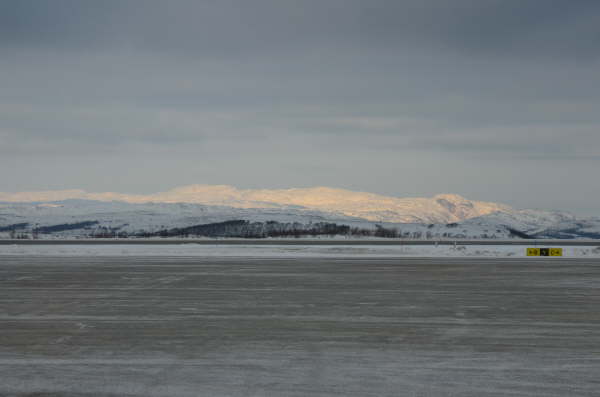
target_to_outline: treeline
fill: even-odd
[[[66,235],[75,235],[79,237],[96,238],[150,238],[154,237],[175,238],[200,237],[219,238],[276,238],[334,236],[421,239],[450,238],[467,238],[467,234],[451,232],[435,232],[431,230],[435,225],[425,226],[425,230],[415,230],[409,231],[377,225],[373,228],[364,228],[325,222],[304,224],[296,222],[280,222],[276,221],[254,222],[246,220],[233,220],[222,222],[203,224],[178,228],[163,228],[156,231],[149,231],[141,230],[133,232],[129,232],[123,229],[127,224],[115,227],[103,226],[97,221],[88,221],[47,226],[28,228],[29,224],[21,223],[1,227],[0,231],[10,231],[9,237],[15,239],[36,239],[41,235],[67,232]],[[510,228],[511,237],[531,238],[531,236]],[[495,234],[489,235],[485,233],[478,238],[496,238]],[[447,224],[448,228],[452,229],[458,226],[457,224]],[[81,230],[75,234],[71,233],[76,230]]]
[[[339,235],[349,235],[353,229],[346,225],[338,225],[334,223],[318,223],[306,225],[299,223],[284,223],[275,221],[259,222],[252,222],[245,220],[233,220],[229,221],[208,224],[189,226],[191,227],[166,229],[155,232],[147,232],[137,233],[135,237],[224,237],[247,238],[290,237],[315,236],[328,235],[332,236]]]
[[[62,224],[47,226],[38,227],[32,230],[33,232],[46,234],[66,231],[73,230],[88,228],[95,225],[100,223],[97,221],[85,221],[81,222]]]
[[[133,233],[127,233],[118,229],[100,228],[88,236],[94,238],[125,238],[129,237],[144,238],[158,237],[171,238],[204,237],[255,238],[299,237],[338,236],[372,237],[393,238],[433,238],[428,233],[416,232],[408,232],[402,233],[399,229],[387,228],[377,225],[375,229],[360,228],[324,222],[305,224],[295,222],[287,223],[274,221],[258,222],[252,222],[245,220],[232,220],[228,221],[198,225],[181,228],[164,229],[153,232],[144,231]]]
[[[0,232],[15,232],[18,230],[22,230],[28,227],[30,223],[16,223],[18,224],[13,224],[5,226],[0,226]]]
[[[85,229],[89,229],[93,226],[98,225],[99,221],[82,221],[84,222],[69,223],[46,226],[41,226],[29,227],[30,223],[20,223],[4,226],[0,226],[0,232],[9,232],[9,238],[14,239],[38,239],[40,234],[49,234],[74,230]]]

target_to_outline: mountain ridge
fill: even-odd
[[[513,207],[498,203],[469,200],[459,195],[446,193],[436,195],[430,198],[421,197],[403,198],[322,186],[307,188],[269,189],[239,189],[229,185],[206,185],[198,184],[177,187],[168,191],[145,195],[110,192],[90,193],[80,189],[49,191],[6,193],[0,192],[0,201],[9,202],[49,202],[73,199],[93,200],[106,202],[115,201],[130,203],[191,203],[195,204],[227,206],[235,208],[295,208],[320,211],[364,219],[370,221],[404,223],[452,223],[500,212],[514,213]]]
[[[405,199],[386,198],[384,202],[376,195],[367,194],[367,198],[375,198],[374,208],[365,207],[364,194],[351,195],[345,199],[358,207],[354,208],[346,202],[342,209],[347,213],[358,213],[362,216],[344,215],[342,211],[332,212],[292,204],[289,199],[266,197],[274,192],[266,190],[249,197],[234,194],[224,197],[217,195],[213,199],[237,204],[237,207],[225,205],[208,205],[182,202],[168,203],[161,202],[129,203],[122,201],[100,201],[83,198],[50,201],[40,200],[57,198],[61,194],[28,195],[30,202],[0,201],[0,238],[23,235],[43,235],[47,238],[74,238],[94,236],[137,236],[170,235],[176,231],[214,229],[219,222],[248,223],[233,236],[246,236],[249,230],[279,234],[285,230],[296,238],[301,231],[326,230],[328,234],[333,230],[346,230],[343,234],[347,237],[350,230],[352,236],[369,236],[415,238],[491,238],[585,238],[600,239],[600,218],[579,218],[567,212],[519,209],[493,203],[489,204],[470,201],[458,195],[441,194],[431,198]],[[320,192],[322,201],[314,203],[301,196],[302,203],[316,207],[333,205],[337,210],[340,190],[330,189],[311,190],[303,189],[304,193]],[[404,203],[403,211],[410,214],[410,221],[390,222],[386,220],[400,217],[399,210],[389,203],[399,205]],[[482,205],[484,210],[493,212],[483,215],[466,218],[479,210]],[[282,193],[298,196],[298,190],[289,189]],[[73,189],[68,195],[81,195],[87,193]],[[448,217],[465,218],[458,222],[447,222]],[[322,196],[324,191],[334,194],[327,199]],[[365,214],[374,216],[376,220],[365,219]],[[114,195],[99,194],[104,198],[114,198]],[[244,204],[262,208],[241,208]],[[23,199],[22,194],[10,198]],[[266,199],[271,201],[251,201],[250,198],[258,200]],[[196,197],[196,201],[209,199]],[[170,199],[182,197],[177,194]],[[193,193],[198,189],[187,189]],[[237,191],[226,188],[230,193]]]

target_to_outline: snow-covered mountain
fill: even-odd
[[[359,229],[393,231],[394,236],[416,238],[506,238],[522,236],[561,238],[600,238],[600,218],[582,219],[564,212],[536,210],[520,210],[501,204],[468,200],[458,195],[444,194],[428,198],[397,198],[368,193],[321,187],[302,189],[262,190],[243,190],[228,186],[193,185],[151,195],[129,195],[117,193],[88,193],[80,190],[16,193],[0,193],[0,237],[7,237],[11,231],[24,231],[43,230],[47,235],[67,237],[93,235],[104,230],[128,234],[144,232],[154,233],[175,228],[185,228],[227,221],[240,220],[265,223],[273,221],[285,224],[300,224],[304,226],[321,223],[333,223]]]
[[[366,237],[370,236],[416,238],[509,238],[514,235],[507,226],[485,223],[468,225],[456,223],[447,224],[374,222],[361,218],[300,208],[241,208],[183,203],[145,203],[105,202],[89,200],[72,199],[63,201],[47,202],[18,203],[0,202],[0,238],[23,235],[30,237],[35,233],[41,238],[102,236],[109,235],[124,235],[133,236],[230,221],[244,220],[249,222],[278,223],[280,227],[307,230],[324,223],[348,226],[354,230],[352,237]]]
[[[28,223],[30,228],[86,222],[98,222],[98,226],[131,233],[141,231],[153,232],[158,230],[243,219],[251,221],[262,222],[270,221],[311,223],[332,222],[343,224],[365,224],[364,220],[341,215],[324,213],[317,211],[288,208],[236,208],[224,206],[212,206],[184,203],[150,203],[134,204],[123,202],[106,202],[77,199],[48,202],[18,203],[0,202],[0,231],[11,225]]]
[[[16,193],[0,193],[0,201],[11,202],[47,202],[71,199],[81,199],[101,201],[117,201],[129,203],[190,203],[215,206],[225,206],[237,208],[301,208],[362,218],[371,221],[405,223],[451,223],[498,212],[509,212],[514,211],[509,206],[494,203],[468,200],[460,196],[452,194],[443,194],[428,198],[398,198],[369,193],[324,187],[270,190],[264,189],[240,189],[224,185],[192,185],[178,188],[165,192],[147,195],[132,195],[117,193],[90,193],[80,190],[72,190]]]
[[[469,227],[494,228],[497,226],[505,226],[509,228],[513,231],[521,232],[529,236],[536,238],[545,238],[568,239],[579,238],[600,239],[600,218],[580,218],[566,212],[523,209],[525,210],[515,210],[508,212],[497,212],[483,216],[466,220],[461,224]]]

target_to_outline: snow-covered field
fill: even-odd
[[[309,257],[366,258],[379,257],[384,258],[405,257],[526,257],[526,246],[483,245],[431,246],[416,246],[404,245],[400,246],[354,245],[269,245],[210,245],[188,244],[150,245],[16,245],[0,246],[0,257],[5,255],[64,256],[146,256],[150,257],[163,256],[233,257]],[[600,247],[594,246],[572,246],[563,248],[563,257],[600,257]]]

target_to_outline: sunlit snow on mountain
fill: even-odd
[[[443,194],[430,198],[397,198],[369,193],[322,187],[272,190],[262,189],[239,189],[225,185],[190,185],[159,193],[147,195],[133,195],[117,193],[88,193],[82,190],[73,190],[15,193],[0,193],[0,201],[11,202],[47,202],[71,199],[81,199],[101,201],[118,201],[130,203],[190,203],[208,205],[227,206],[237,208],[280,208],[299,207],[357,217],[372,221],[408,223],[412,222],[435,223],[445,223],[454,222],[489,214],[499,211],[510,212],[512,208],[500,204],[468,200],[460,196],[451,194]]]
[[[429,198],[398,198],[369,193],[322,187],[269,190],[265,189],[240,189],[225,185],[190,185],[159,193],[146,195],[136,195],[117,193],[89,193],[82,190],[0,193],[0,233],[7,233],[18,225],[22,230],[33,229],[52,231],[62,229],[53,227],[63,224],[62,234],[76,235],[99,228],[130,233],[154,232],[176,228],[186,228],[204,224],[238,220],[309,225],[326,222],[373,230],[379,226],[398,231],[391,235],[401,237],[499,238],[531,236],[564,238],[597,237],[600,232],[600,221],[596,219],[580,219],[566,212],[534,210],[520,210],[498,203],[475,201],[453,194],[442,194]],[[69,229],[63,225],[77,225]],[[287,225],[286,230],[297,228]]]

